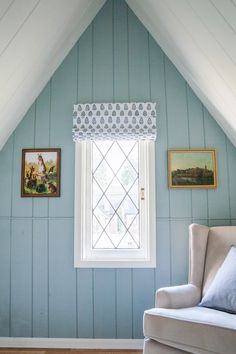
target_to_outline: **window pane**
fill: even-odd
[[[121,249],[130,248],[136,249],[140,247],[139,228],[139,197],[138,150],[138,141],[95,141],[93,145],[92,169],[93,173],[92,193],[93,197],[93,238],[92,243],[94,249]]]

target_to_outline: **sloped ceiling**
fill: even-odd
[[[150,32],[154,38],[177,68],[215,119],[236,147],[236,0],[127,0],[126,2]]]
[[[125,0],[146,27],[181,73],[236,147],[236,0]],[[83,32],[103,5],[106,0],[0,0],[0,150],[5,143],[37,96]]]
[[[86,28],[95,16],[105,2],[105,0],[0,0],[0,151],[8,138],[47,82]]]

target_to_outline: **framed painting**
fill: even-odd
[[[216,151],[213,147],[212,149],[203,149],[205,150],[197,149],[174,149],[168,150],[168,176],[169,188],[216,188],[217,186],[216,156]]]
[[[61,149],[55,148],[50,148],[46,149],[22,149],[22,164],[21,187],[21,197],[60,197],[60,169]]]

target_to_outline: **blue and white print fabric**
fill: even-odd
[[[78,104],[74,105],[73,122],[73,128],[72,133],[74,141],[87,140],[156,140],[156,103],[150,102],[134,102],[130,103],[92,103]]]

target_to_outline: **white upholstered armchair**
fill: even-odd
[[[156,307],[144,312],[144,333],[145,337],[144,346],[144,354],[171,354],[184,353],[207,354],[236,354],[236,315],[221,311],[209,308],[197,306],[208,289],[214,278],[218,270],[224,261],[232,245],[236,245],[236,226],[216,227],[210,228],[202,225],[192,224],[189,228],[190,239],[189,282],[187,285],[176,286],[159,289],[156,294]]]

